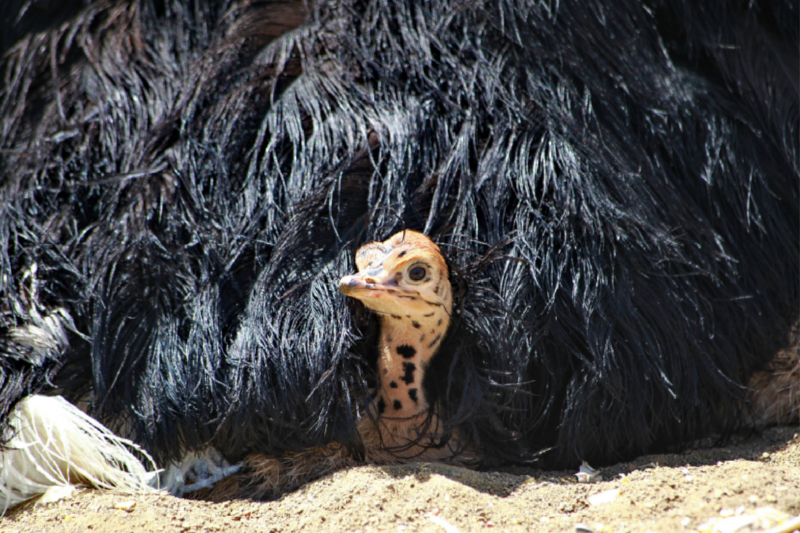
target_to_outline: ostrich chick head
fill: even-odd
[[[362,301],[364,305],[384,318],[402,319],[417,315],[424,317],[431,312],[442,311],[449,317],[452,307],[452,296],[448,268],[438,246],[423,234],[407,230],[396,234],[384,242],[373,242],[361,247],[356,254],[357,274],[342,277],[339,285],[341,293]]]
[[[375,241],[360,248],[355,256],[358,273],[341,278],[339,286],[342,293],[359,300],[380,317],[381,325],[378,367],[381,385],[377,400],[377,408],[382,415],[388,408],[394,417],[409,418],[423,413],[429,407],[421,388],[423,375],[431,359],[436,352],[449,326],[453,303],[453,298],[448,269],[438,246],[423,234],[406,230],[381,243]]]

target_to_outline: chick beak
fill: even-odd
[[[342,294],[349,296],[354,296],[354,294],[362,290],[373,289],[378,288],[374,279],[366,277],[362,274],[346,275],[339,281],[339,289]]]

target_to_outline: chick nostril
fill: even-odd
[[[368,277],[367,276],[364,280],[365,284],[370,285],[375,285],[377,282],[374,278]]]

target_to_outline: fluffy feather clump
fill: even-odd
[[[156,484],[156,472],[148,472],[133,452],[141,454],[141,450],[134,443],[118,437],[93,419],[62,398],[32,395],[19,402],[8,422],[15,434],[6,444],[7,448],[0,456],[0,501],[3,505],[1,515],[9,508],[34,496],[50,493],[54,499],[72,490],[75,484],[86,484],[99,488],[113,488],[122,492],[146,491]]]

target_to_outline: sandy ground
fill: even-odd
[[[433,464],[387,467],[365,466],[342,471],[316,481],[274,502],[231,501],[219,504],[175,498],[163,493],[127,495],[86,489],[61,502],[46,504],[28,503],[8,512],[0,521],[0,531],[26,533],[63,532],[275,532],[360,532],[379,531],[448,533],[482,531],[599,532],[603,531],[704,532],[794,531],[800,510],[800,427],[782,427],[719,447],[688,450],[681,454],[648,456],[601,470],[602,481],[580,483],[573,472],[548,472],[520,469],[497,472],[479,472]]]

